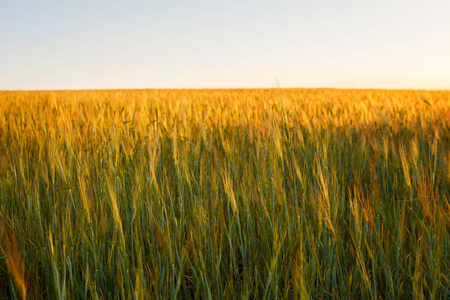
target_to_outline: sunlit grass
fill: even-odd
[[[0,295],[9,298],[168,298],[365,298],[450,298],[450,92],[273,89],[268,90],[183,90],[20,92],[0,92],[0,222],[1,228]]]

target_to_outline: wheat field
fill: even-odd
[[[391,299],[450,298],[450,91],[426,91],[302,89],[237,89],[233,90],[139,90],[0,92],[0,296],[13,299],[270,299],[279,298],[302,299]]]

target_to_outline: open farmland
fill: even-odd
[[[27,92],[0,92],[0,294],[7,298],[140,298],[253,298],[395,298],[450,298],[450,92],[410,91],[306,89],[244,90],[138,90]]]

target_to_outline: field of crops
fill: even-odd
[[[199,298],[228,299],[319,298],[450,298],[450,92],[359,90],[256,89],[252,90],[140,90],[29,92],[0,92],[0,298],[96,299]]]

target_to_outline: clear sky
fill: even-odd
[[[353,1],[340,0],[292,1],[237,1],[198,1],[180,0],[114,1],[78,0],[40,1],[0,0],[0,90],[26,89],[183,88],[277,87],[277,79],[283,87],[325,87],[450,89],[450,1],[389,0]]]

